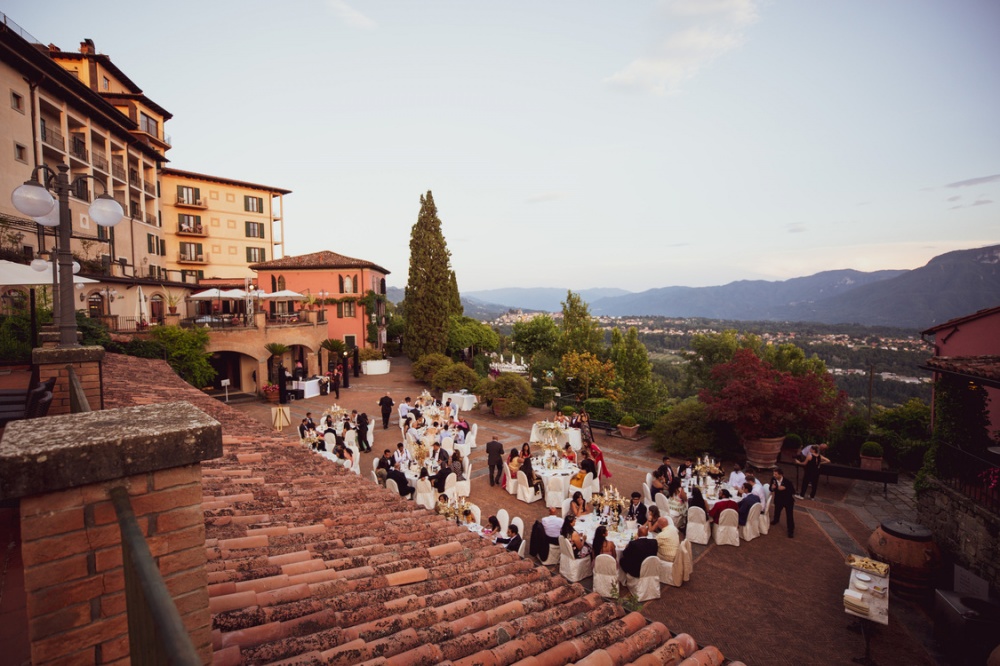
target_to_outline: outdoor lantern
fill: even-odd
[[[44,259],[40,258],[34,258],[30,264],[32,269],[38,272],[43,272],[50,268],[49,262]]]
[[[106,193],[104,193],[96,198],[90,206],[89,211],[90,216],[99,226],[109,227],[117,225],[124,218],[124,212],[122,206],[114,199]]]
[[[15,189],[11,197],[12,204],[20,212],[32,218],[43,218],[56,207],[56,200],[42,185],[30,179]]]
[[[55,205],[50,212],[41,217],[37,217],[33,218],[37,224],[47,227],[58,227],[60,222],[60,209],[58,205]]]

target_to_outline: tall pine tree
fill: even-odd
[[[411,359],[415,360],[429,353],[445,353],[448,341],[449,319],[452,314],[459,315],[463,313],[455,275],[450,264],[450,254],[441,230],[441,225],[431,191],[420,198],[421,207],[418,219],[411,231],[409,276],[405,292],[405,330],[403,344],[404,351]]]

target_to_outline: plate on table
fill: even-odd
[[[856,581],[854,585],[855,588],[860,591],[867,591],[870,587],[865,583],[858,581]]]
[[[860,572],[856,574],[856,579],[858,580],[866,583],[871,581],[872,580],[870,576],[866,574]]]

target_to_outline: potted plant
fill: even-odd
[[[390,361],[384,358],[382,350],[370,347],[366,347],[359,350],[359,359],[361,363],[362,372],[366,375],[373,375],[388,374],[390,371]]]
[[[164,291],[169,313],[174,315],[177,311],[177,307],[184,299],[183,294],[177,294],[167,289],[162,284],[161,287]]]
[[[495,379],[485,378],[477,384],[475,391],[480,400],[492,401],[492,409],[495,416],[502,417],[511,417],[522,416],[527,413],[529,406],[534,398],[534,394],[527,380],[519,375],[511,373],[502,373]]]
[[[639,425],[633,416],[626,412],[621,418],[618,424],[618,429],[623,438],[630,439],[634,439],[639,429]]]
[[[862,444],[860,451],[860,467],[864,470],[870,470],[881,471],[884,451],[882,445],[874,441],[867,441]]]
[[[280,397],[278,384],[266,383],[262,388],[262,392],[266,400],[270,402],[277,403]]]

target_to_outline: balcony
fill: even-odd
[[[143,181],[143,189],[146,194],[155,197],[156,195],[156,188],[154,183],[147,181]]]
[[[57,130],[44,125],[41,129],[41,139],[43,143],[52,147],[56,148],[61,151],[65,151],[65,140],[62,134]]]
[[[200,236],[204,237],[207,236],[207,231],[201,223],[193,224],[179,223],[177,231],[178,235],[195,236]]]
[[[87,181],[85,180],[80,180],[73,185],[70,190],[70,194],[74,197],[82,201],[89,202],[90,200],[90,194]]]
[[[70,155],[75,158],[84,162],[88,161],[88,151],[86,148],[85,140],[75,136],[71,138],[70,145]]]
[[[193,252],[180,252],[177,259],[178,263],[199,264],[203,264],[207,263],[207,255],[203,254],[197,254]]]
[[[93,152],[93,164],[95,168],[107,173],[109,172],[109,165],[106,154],[95,149]]]
[[[116,179],[123,182],[126,180],[126,173],[124,167],[120,164],[116,163],[112,163],[111,170],[112,176]]]
[[[141,188],[141,180],[138,169],[129,168],[128,172],[129,176],[129,185],[137,190]]]
[[[181,197],[176,197],[175,206],[180,207],[203,209],[207,209],[208,205],[204,199],[197,199]]]
[[[144,219],[147,224],[153,226],[158,226],[157,216],[151,213],[146,213]]]

